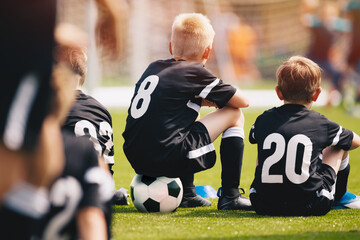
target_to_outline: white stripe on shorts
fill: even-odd
[[[188,152],[187,157],[189,159],[193,159],[199,157],[208,153],[215,150],[213,143],[211,143],[209,144],[204,146],[198,149],[193,150]]]
[[[323,196],[329,199],[329,200],[333,200],[334,199],[335,189],[335,185],[336,184],[332,185],[331,190],[332,188],[331,192],[327,191],[329,190],[323,189],[319,192],[320,191],[317,191],[317,195],[318,197]]]
[[[21,82],[15,94],[15,96],[9,110],[8,117],[6,122],[4,135],[3,137],[4,143],[9,149],[14,150],[18,150],[22,145],[24,140],[27,123],[32,105],[38,90],[38,80],[35,75],[31,74],[24,77]]]

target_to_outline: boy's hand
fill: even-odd
[[[214,103],[208,100],[204,99],[202,99],[202,103],[201,106],[205,106],[218,108],[218,106]]]

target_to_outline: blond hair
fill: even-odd
[[[197,59],[201,58],[205,51],[207,47],[212,45],[213,40],[215,33],[213,28],[210,23],[210,20],[205,16],[199,13],[184,13],[186,14],[181,14],[176,17],[172,25],[171,44],[173,56],[176,58],[186,57],[192,59]]]
[[[286,101],[302,103],[310,103],[312,100],[312,98],[316,91],[320,87],[321,79],[321,68],[314,62],[307,58],[299,56],[293,56],[283,63],[277,70],[276,74],[278,87]]]

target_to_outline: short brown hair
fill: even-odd
[[[278,87],[282,94],[285,100],[295,102],[308,103],[312,101],[312,98],[316,91],[320,87],[321,79],[321,68],[314,62],[307,58],[299,56],[293,56],[283,63],[277,70],[276,74]]]
[[[55,50],[55,60],[58,62],[62,62],[68,65],[74,73],[79,75],[80,77],[80,81],[79,83],[81,87],[84,83],[86,77],[87,69],[87,56],[85,50],[79,47],[58,46]]]

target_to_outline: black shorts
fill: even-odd
[[[182,148],[182,152],[187,156],[183,159],[181,163],[183,166],[184,172],[181,174],[188,173],[194,173],[202,171],[211,168],[215,165],[216,159],[216,154],[215,149],[207,129],[201,122],[195,122],[191,128],[186,138],[183,142],[181,146]]]
[[[132,166],[137,174],[145,175],[155,177],[163,176],[170,177],[178,177],[194,173],[208,169],[214,166],[216,159],[216,155],[215,150],[208,132],[205,126],[199,122],[195,122],[191,127],[187,134],[183,139],[173,146],[160,153],[162,155],[154,157],[150,160],[145,157],[139,157],[129,154],[134,154],[134,152],[127,152],[127,156]]]
[[[269,196],[262,196],[261,193],[257,193],[255,189],[251,189],[250,195],[250,199],[253,206],[257,214],[263,215],[278,216],[319,216],[324,215],[330,211],[334,200],[335,186],[336,178],[336,174],[332,167],[331,167],[323,163],[321,168],[317,173],[323,180],[321,187],[312,194],[308,196],[293,202],[279,200],[275,201],[268,201]]]
[[[1,79],[0,96],[0,142],[8,148],[12,150],[31,150],[36,144],[43,120],[48,115],[50,99],[52,94],[51,82],[51,75],[53,60],[52,54],[54,42],[54,31],[56,12],[56,0],[36,0],[32,1],[22,0],[16,0],[12,1],[1,1],[0,6],[0,31],[5,37],[0,38],[0,46],[2,54],[0,60],[0,75]]]

